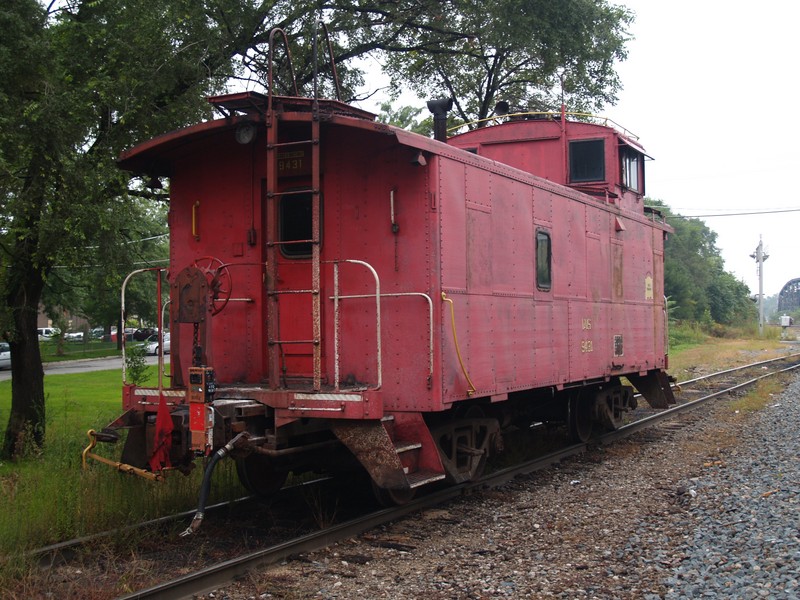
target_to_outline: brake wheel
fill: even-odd
[[[231,297],[232,289],[232,280],[228,266],[219,259],[211,256],[199,257],[194,261],[193,266],[203,272],[206,277],[208,284],[212,294],[212,315],[216,315],[224,309]]]

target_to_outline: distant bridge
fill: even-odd
[[[778,305],[778,312],[785,313],[794,311],[800,308],[800,278],[795,278],[785,284],[779,294]]]

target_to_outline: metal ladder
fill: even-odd
[[[279,132],[279,119],[273,105],[273,55],[276,35],[280,34],[284,41],[295,97],[299,95],[287,38],[284,31],[276,28],[271,31],[269,40],[267,113],[265,117],[267,131],[266,162],[266,209],[268,217],[266,232],[266,280],[267,296],[272,300],[267,310],[268,360],[268,374],[271,389],[279,389],[281,380],[281,358],[283,346],[289,344],[311,344],[313,349],[313,391],[320,391],[322,382],[321,363],[322,346],[321,341],[320,246],[320,210],[321,198],[320,165],[320,114],[317,93],[317,81],[316,38],[314,42],[314,95],[309,120],[309,138],[280,143]],[[278,249],[284,244],[311,243],[311,289],[291,290],[278,290],[276,286]],[[312,198],[312,231],[310,240],[280,241],[278,232],[276,202],[278,198],[289,198],[310,193]],[[312,340],[282,339],[279,330],[278,297],[282,294],[312,294]],[[293,146],[311,145],[311,187],[283,192],[279,191],[277,174],[278,152],[282,149]],[[325,30],[337,94],[339,97],[339,87],[327,29],[319,22]]]

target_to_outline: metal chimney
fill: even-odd
[[[429,110],[433,115],[434,123],[434,139],[444,142],[447,142],[447,114],[452,108],[454,99],[452,97],[443,99],[431,100],[426,103]]]

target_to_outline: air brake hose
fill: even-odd
[[[203,479],[200,490],[197,510],[188,528],[180,534],[181,538],[195,533],[202,523],[204,517],[205,509],[210,489],[212,473],[218,462],[230,453],[236,443],[246,432],[242,432],[236,436],[223,447],[216,451],[212,456],[205,470]]]

